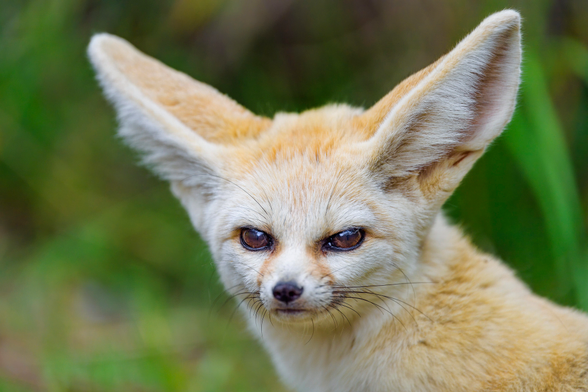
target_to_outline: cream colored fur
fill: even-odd
[[[440,208],[490,142],[499,135],[513,114],[519,82],[521,55],[518,12],[507,10],[490,16],[447,55],[406,80],[368,111],[335,104],[297,114],[278,113],[272,120],[252,114],[218,91],[171,69],[141,53],[124,40],[103,33],[93,37],[88,52],[106,94],[118,111],[121,137],[144,154],[145,162],[171,183],[173,191],[186,208],[195,227],[208,242],[224,286],[250,306],[242,307],[252,330],[268,350],[284,382],[297,391],[588,391],[588,317],[534,296],[500,261],[480,252],[441,216]],[[320,247],[326,238],[349,228],[363,228],[366,240],[356,249],[337,253]],[[302,296],[290,306],[303,310],[294,314],[281,311],[283,305],[272,296],[272,287],[282,280],[296,280],[304,289]],[[239,233],[248,226],[272,235],[275,246],[263,251],[249,251],[242,246]]]

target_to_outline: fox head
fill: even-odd
[[[302,325],[327,319],[330,310],[337,309],[352,321],[365,304],[353,299],[353,288],[370,286],[398,290],[418,270],[421,245],[441,207],[491,141],[499,135],[513,115],[519,83],[521,58],[519,14],[509,10],[491,15],[449,53],[426,68],[406,79],[367,111],[345,105],[331,105],[297,114],[277,113],[273,119],[257,116],[211,87],[174,70],[145,55],[120,38],[106,34],[94,35],[88,52],[105,93],[118,112],[121,137],[143,154],[145,162],[167,181],[187,211],[195,228],[208,243],[223,283],[228,290],[256,303],[252,311],[265,309],[277,324]]]

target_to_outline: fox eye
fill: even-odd
[[[364,230],[357,228],[351,228],[335,234],[328,238],[324,246],[325,250],[344,251],[349,251],[358,248],[362,243],[364,239],[365,235]]]
[[[251,251],[258,251],[268,249],[272,244],[272,237],[268,234],[262,231],[252,228],[244,228],[241,230],[240,239],[241,243],[244,248]]]

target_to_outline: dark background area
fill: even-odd
[[[108,32],[123,37],[148,54],[224,92],[256,113],[272,116],[276,111],[298,111],[332,102],[342,102],[369,107],[403,79],[443,55],[490,13],[511,7],[523,14],[524,66],[518,111],[504,135],[493,144],[445,207],[452,220],[461,225],[479,247],[505,260],[534,291],[562,304],[588,310],[588,244],[586,232],[588,200],[588,6],[587,0],[529,1],[255,0],[170,0],[166,1],[96,0],[3,0],[0,4],[0,391],[283,391],[264,351],[248,334],[238,314],[231,318],[236,303],[225,301],[208,252],[166,184],[135,164],[136,156],[115,138],[115,113],[103,99],[84,51],[93,32]]]

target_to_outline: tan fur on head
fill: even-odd
[[[403,82],[367,111],[343,105],[331,105],[297,114],[279,113],[271,120],[253,114],[213,88],[176,71],[143,54],[122,39],[105,34],[95,35],[88,52],[106,94],[118,110],[121,137],[144,154],[145,162],[171,183],[174,194],[182,201],[196,228],[208,242],[224,285],[253,305],[244,311],[252,330],[261,338],[284,381],[298,391],[557,391],[588,390],[588,317],[536,297],[500,262],[477,251],[438,211],[488,145],[497,137],[512,117],[519,85],[521,54],[519,13],[506,9],[487,18],[449,53]],[[262,240],[257,248],[248,243],[243,233]]]

